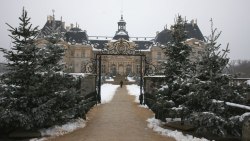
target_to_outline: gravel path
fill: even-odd
[[[150,110],[143,108],[138,107],[138,104],[134,102],[134,96],[129,96],[126,87],[116,89],[116,94],[111,102],[106,104],[102,104],[93,108],[87,115],[88,121],[85,128],[79,129],[69,134],[52,139],[49,140],[54,141],[174,141],[174,139],[159,135],[152,130],[147,127],[147,119],[153,116],[153,114]]]

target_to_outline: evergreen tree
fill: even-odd
[[[196,132],[204,132],[224,136],[230,132],[233,134],[240,134],[240,128],[233,128],[237,126],[234,122],[230,122],[230,118],[239,114],[243,112],[239,108],[236,112],[234,108],[226,106],[225,102],[229,102],[243,103],[245,93],[240,93],[241,88],[237,90],[230,82],[232,80],[232,76],[226,75],[222,72],[228,63],[229,59],[227,56],[228,51],[229,53],[228,44],[225,50],[220,51],[220,45],[217,45],[217,40],[222,32],[217,33],[217,29],[213,29],[213,24],[211,20],[211,30],[212,34],[206,38],[206,42],[204,48],[204,52],[200,55],[202,55],[201,60],[197,61],[196,73],[190,81],[191,85],[189,91],[188,98],[186,98],[185,106],[191,111],[194,112],[189,116],[189,120],[198,128]]]
[[[1,92],[1,107],[3,107],[0,112],[1,116],[0,122],[2,128],[5,124],[7,127],[12,126],[26,126],[30,124],[32,118],[27,113],[31,110],[28,108],[28,102],[30,99],[29,94],[30,96],[34,92],[35,82],[37,79],[35,74],[37,67],[37,62],[38,64],[36,53],[38,50],[35,45],[35,38],[38,32],[38,27],[32,28],[32,24],[30,24],[30,18],[27,17],[27,13],[23,8],[22,15],[19,19],[20,23],[18,28],[15,28],[7,24],[10,28],[11,35],[9,35],[13,40],[14,45],[11,49],[13,50],[8,51],[2,48],[1,50],[8,61],[6,65],[7,69],[7,72],[1,76],[1,79],[4,84],[1,88],[5,90]]]
[[[87,104],[83,97],[79,93],[79,81],[75,79],[70,75],[62,72],[62,64],[59,63],[63,56],[64,50],[61,46],[57,45],[56,39],[50,40],[46,46],[39,48],[36,45],[35,38],[37,34],[37,26],[33,30],[30,22],[30,18],[27,17],[27,13],[23,8],[22,16],[19,18],[21,22],[18,28],[14,28],[9,25],[11,34],[10,37],[13,38],[13,48],[9,51],[1,49],[8,61],[7,65],[8,71],[1,76],[2,86],[1,84],[0,101],[0,129],[11,129],[20,128],[27,129],[48,127],[57,124],[61,124],[66,122],[73,118],[83,117],[86,110],[85,108]]]
[[[188,89],[186,81],[190,78],[190,74],[192,71],[192,66],[190,62],[189,57],[191,51],[191,47],[189,45],[185,44],[187,37],[185,29],[185,25],[186,23],[181,16],[177,16],[176,22],[171,28],[171,33],[172,37],[170,42],[166,44],[165,52],[167,59],[164,65],[165,66],[166,84],[158,93],[156,96],[157,96],[157,101],[159,101],[161,109],[163,109],[163,112],[166,114],[164,118],[167,116],[174,117],[182,117],[183,120],[184,113],[186,109],[183,105],[185,97],[188,91]]]

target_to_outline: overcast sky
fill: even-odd
[[[123,11],[124,18],[127,23],[127,30],[130,36],[154,37],[157,31],[163,30],[165,25],[169,26],[173,24],[175,16],[179,14],[186,18],[189,21],[193,19],[197,19],[198,25],[204,36],[210,35],[210,24],[209,20],[213,17],[214,26],[223,32],[219,41],[224,48],[228,42],[229,43],[230,52],[229,57],[234,60],[239,59],[246,59],[250,60],[250,47],[249,43],[250,39],[250,0],[38,0],[1,0],[0,9],[0,47],[9,48],[11,40],[8,36],[9,32],[7,30],[8,28],[6,22],[15,27],[19,24],[18,18],[21,14],[23,5],[28,12],[28,16],[31,17],[31,21],[33,24],[42,28],[47,20],[47,16],[52,14],[52,9],[55,9],[55,18],[60,21],[61,15],[67,26],[71,23],[75,24],[77,22],[82,30],[87,30],[88,36],[114,36],[121,13]],[[0,58],[1,62],[3,59],[1,56]]]

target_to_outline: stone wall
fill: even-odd
[[[84,76],[81,80],[81,94],[85,96],[96,91],[96,86],[95,81],[96,83],[95,79],[96,81],[96,75],[92,74],[85,74],[85,78]]]
[[[165,76],[161,75],[162,76],[145,76],[144,79],[144,93],[147,94],[154,94],[161,84],[163,84],[165,79]]]
[[[249,117],[245,119],[243,123],[242,130],[242,141],[250,141],[250,117]]]

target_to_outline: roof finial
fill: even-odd
[[[56,10],[52,9],[53,16],[53,20],[55,20],[55,14],[54,16],[55,11]]]
[[[121,18],[123,21],[123,0],[121,0]]]

